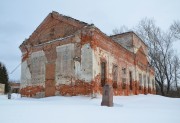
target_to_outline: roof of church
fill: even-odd
[[[47,19],[50,17],[54,17],[53,18],[61,20],[62,19],[64,20],[65,18],[66,21],[73,22],[73,21],[77,24],[81,26],[79,27],[84,27],[89,26],[93,27],[100,31],[101,33],[114,41],[115,40],[111,39],[119,36],[123,36],[129,34],[133,34],[135,35],[147,46],[140,37],[133,32],[133,31],[121,33],[119,34],[109,36],[107,35],[98,28],[95,26],[93,25],[95,24],[89,24],[85,22],[72,18],[72,17],[61,14],[57,13],[59,12],[53,11],[52,12],[48,14],[48,15],[43,21],[35,30],[30,36],[30,37],[23,42],[24,43],[30,39],[33,34],[36,34],[36,32],[43,24],[46,20]]]
[[[129,32],[125,32],[113,35],[112,35],[108,37],[113,38],[120,36],[128,35],[129,34],[133,34],[140,39],[142,43],[146,46],[147,46],[147,44],[133,31],[127,31]]]
[[[77,22],[82,24],[89,25],[88,23],[78,20],[69,16],[64,15],[59,13],[55,11],[53,11],[49,14],[55,15],[59,15],[62,16],[67,19],[73,20]]]

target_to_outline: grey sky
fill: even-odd
[[[56,11],[60,13],[80,20],[89,23],[93,23],[105,33],[107,34],[111,34],[113,29],[125,25],[130,28],[138,24],[138,23],[142,18],[146,17],[155,19],[157,25],[164,29],[168,29],[169,25],[175,20],[180,20],[180,0],[27,0],[1,0],[0,3],[0,61],[5,64],[9,73],[20,63],[21,59],[21,53],[18,47],[24,39],[29,37],[36,28],[51,11]],[[20,67],[14,73],[9,75],[11,80],[20,80]]]

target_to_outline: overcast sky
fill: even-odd
[[[79,20],[89,23],[93,23],[102,31],[107,34],[111,34],[113,29],[120,27],[124,25],[130,28],[138,24],[140,20],[146,17],[155,19],[157,25],[166,30],[174,20],[180,20],[180,0],[0,0],[0,61],[4,63],[7,68],[9,73],[19,64],[21,63],[21,53],[18,46],[22,43],[25,38],[28,38],[37,27],[50,12],[55,11],[65,15],[70,16]],[[10,80],[20,80],[20,66],[15,72],[9,75]]]

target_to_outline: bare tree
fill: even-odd
[[[178,56],[175,56],[174,59],[174,65],[173,63],[174,67],[174,85],[173,89],[177,90],[176,91],[177,94],[175,94],[176,97],[178,93],[178,98],[180,94],[180,81],[179,83],[180,77],[180,60]],[[178,20],[176,21],[174,21],[172,25],[171,24],[170,29],[172,33],[172,35],[174,35],[175,40],[180,40],[180,21]]]
[[[171,88],[171,86],[174,82],[175,80],[178,81],[177,75],[175,75],[179,69],[177,65],[178,63],[177,59],[175,59],[175,57],[177,58],[172,47],[174,40],[175,33],[170,30],[166,32],[163,32],[159,27],[155,25],[155,21],[151,19],[143,19],[139,24],[136,29],[135,28],[137,34],[144,40],[149,47],[149,55],[151,59],[151,65],[154,66],[156,75],[155,74],[155,79],[157,84],[160,89],[162,95],[167,95],[169,92]]]
[[[171,26],[170,28],[175,37],[175,38],[180,39],[180,21],[174,21],[174,22]]]
[[[131,30],[127,29],[129,28],[124,25],[122,26],[118,29],[118,28],[113,29],[112,33],[113,31],[113,35],[120,34]]]
[[[178,87],[178,82],[180,78],[180,61],[178,57],[175,53],[172,46],[173,46],[173,41],[174,43],[178,37],[180,40],[180,22],[176,21],[170,28],[167,32],[163,32],[159,27],[155,25],[155,21],[153,19],[149,19],[145,18],[146,19],[141,20],[137,26],[133,29],[139,37],[141,37],[149,47],[148,51],[150,59],[150,63],[155,69],[155,79],[157,87],[159,88],[162,95],[166,95],[170,92],[171,88],[175,83],[176,87],[177,89]],[[115,34],[121,33],[125,26],[119,29],[116,29],[112,32]]]
[[[180,84],[178,80],[180,79],[180,60],[178,56],[175,56],[173,61],[174,63],[173,62],[174,67],[173,65],[174,77],[174,83],[175,89],[179,92],[180,91],[179,87],[179,83]],[[174,88],[173,87],[173,89],[174,89]]]

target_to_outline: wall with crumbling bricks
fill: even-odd
[[[81,35],[79,30],[86,24],[84,23],[66,16],[61,15],[56,12],[52,12],[43,21],[32,34],[29,38],[24,41],[20,46],[22,53],[21,88],[21,92],[22,96],[40,97],[58,95],[75,95],[84,93],[85,94],[90,94],[90,88],[88,84],[84,84],[84,82],[90,82],[92,79],[92,69],[90,68],[92,65],[91,60],[92,62],[91,55],[91,50],[88,45],[81,44]],[[88,87],[88,89],[82,90]]]
[[[102,93],[101,78],[101,63],[106,62],[105,82],[113,85],[114,89],[114,95],[123,95],[155,93],[155,89],[152,88],[156,84],[152,84],[152,79],[154,82],[154,73],[153,69],[147,67],[148,63],[146,55],[147,53],[147,46],[136,36],[134,36],[130,33],[124,37],[119,37],[116,42],[109,37],[103,34],[102,32],[92,25],[87,25],[71,18],[62,16],[55,12],[49,14],[43,22],[33,33],[28,39],[24,41],[20,47],[22,54],[22,59],[21,92],[22,96],[39,97],[59,95],[91,95]],[[114,66],[116,66],[117,76],[116,84],[114,81]],[[130,82],[129,72],[132,72],[132,89],[130,89]],[[139,79],[139,74],[142,75],[142,80]],[[120,42],[123,46],[119,45]],[[146,78],[143,78],[145,74]]]
[[[101,78],[101,63],[102,61],[106,62],[106,83],[112,84],[114,88],[114,95],[126,95],[137,94],[141,93],[144,94],[156,92],[154,91],[152,86],[152,82],[154,75],[151,71],[146,68],[148,63],[146,57],[143,53],[143,49],[139,49],[136,55],[130,52],[125,48],[105,36],[94,31],[86,32],[78,33],[69,39],[63,39],[60,41],[51,42],[50,44],[45,44],[41,45],[40,44],[41,48],[32,48],[32,54],[22,64],[22,76],[21,93],[25,96],[40,97],[56,95],[77,95],[81,94],[86,95],[102,93]],[[113,80],[113,65],[117,66],[118,73],[117,74],[117,83],[118,84],[114,85]],[[130,89],[130,81],[129,74],[130,70],[132,74],[132,89]],[[142,74],[142,78],[141,83],[139,79],[139,74]],[[138,64],[140,60],[143,61],[142,64]],[[124,74],[123,69],[127,69]],[[150,81],[148,86],[148,76]],[[144,74],[147,77],[143,78]]]
[[[58,95],[80,95],[78,94],[88,95],[92,93],[92,83],[93,78],[92,73],[92,51],[91,47],[89,43],[81,43],[80,41],[81,35],[78,33],[70,37],[62,39],[50,41],[48,41],[52,43],[43,43],[35,46],[31,48],[31,54],[30,52],[27,58],[23,58],[22,68],[21,87],[21,94],[24,96],[36,97],[40,97]],[[22,54],[26,55],[26,52]]]
[[[56,71],[56,95],[78,95],[80,94],[87,95],[91,94],[92,90],[91,82],[93,78],[92,77],[92,50],[90,46],[90,44],[85,44],[81,46],[80,50],[80,56],[76,55],[78,54],[75,55],[75,51],[79,50],[78,49],[78,46],[77,48],[73,47],[76,45],[72,44],[66,44],[68,45],[63,45],[56,48],[57,52]]]
[[[33,52],[29,58],[27,60],[22,63],[21,68],[21,86],[20,84],[21,91],[23,95],[32,96],[44,97],[45,79],[45,65],[47,61],[44,51],[40,51],[36,52]]]
[[[73,43],[69,44],[63,45],[56,47],[57,56],[56,63],[56,69],[55,73],[56,71],[55,77],[56,75],[56,84],[63,84],[70,85],[72,81],[73,80],[71,80],[74,75],[74,64],[72,58],[73,60],[74,54],[74,44]]]
[[[102,92],[101,81],[101,61],[106,62],[106,83],[112,84],[113,88],[114,87],[114,95],[126,95],[137,94],[141,93],[144,94],[151,93],[155,93],[154,87],[152,87],[152,81],[154,78],[154,73],[151,73],[148,67],[148,64],[147,59],[145,54],[141,55],[135,55],[129,52],[124,48],[106,38],[102,35],[95,33],[94,36],[93,40],[96,45],[93,51],[93,77],[97,83],[96,86],[98,87],[96,87],[94,92],[100,93]],[[115,87],[113,85],[113,77],[112,73],[113,69],[113,65],[115,65],[118,67],[118,71],[117,84]],[[139,68],[137,64],[138,60],[142,62],[145,68],[143,69]],[[141,86],[140,84],[139,77],[139,73],[146,76],[142,81]],[[132,74],[132,91],[130,88],[130,82],[129,72],[133,73]],[[121,70],[126,69],[126,73],[125,73]],[[148,83],[149,80],[149,85]]]
[[[128,95],[132,93],[134,93],[129,91],[129,87],[128,80],[129,79],[128,74],[126,74],[122,73],[122,69],[126,67],[126,71],[132,71],[132,80],[134,84],[135,82],[134,76],[135,72],[135,69],[133,57],[131,53],[126,50],[126,49],[114,42],[109,39],[106,38],[102,35],[94,34],[94,38],[97,47],[94,49],[93,60],[93,67],[94,77],[95,79],[97,75],[99,78],[97,82],[98,82],[99,91],[101,94],[102,88],[100,83],[101,79],[100,77],[101,71],[101,65],[100,65],[102,61],[105,62],[106,62],[106,83],[112,84],[113,86],[113,77],[112,73],[113,65],[117,65],[118,68],[117,87],[114,87],[114,95]],[[125,82],[122,82],[123,77],[125,80]]]

